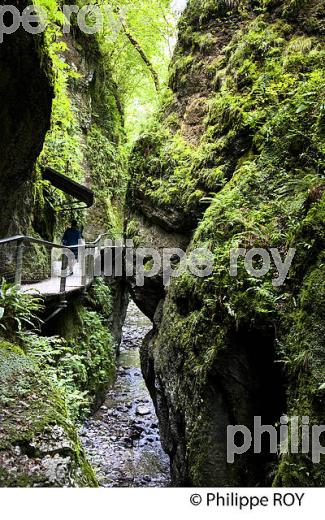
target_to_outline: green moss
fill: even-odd
[[[62,389],[69,413],[74,420],[86,415],[95,402],[109,387],[115,379],[115,345],[109,329],[112,297],[110,290],[98,282],[87,299],[88,308],[78,303],[71,304],[68,312],[60,315],[54,327],[58,336],[48,337],[42,337],[32,333],[26,333],[20,336],[27,354],[39,363],[56,386]],[[109,297],[102,308],[102,301],[107,295]]]
[[[188,252],[198,247],[208,247],[215,255],[215,266],[211,277],[200,279],[185,274],[172,281],[165,304],[162,325],[152,348],[157,378],[164,381],[170,412],[186,433],[179,431],[175,437],[185,439],[184,456],[190,481],[196,485],[227,482],[227,476],[218,474],[223,462],[208,463],[217,450],[220,456],[227,449],[210,430],[219,431],[220,423],[249,424],[256,411],[256,389],[245,395],[251,377],[260,378],[259,371],[273,372],[276,360],[282,368],[284,381],[268,381],[271,386],[285,384],[287,403],[277,402],[278,409],[267,419],[275,423],[284,411],[290,416],[310,415],[311,424],[324,424],[323,392],[319,389],[324,382],[324,220],[324,105],[325,79],[323,70],[324,50],[320,32],[311,33],[303,19],[308,15],[318,17],[319,2],[239,2],[239,7],[222,13],[221,3],[191,1],[179,27],[186,32],[180,36],[170,86],[185,105],[193,95],[192,86],[197,79],[197,68],[202,59],[202,50],[191,41],[197,41],[220,28],[219,17],[225,16],[231,28],[218,48],[218,56],[209,57],[211,78],[209,95],[204,89],[196,93],[209,97],[209,114],[202,122],[202,132],[197,146],[192,146],[173,116],[180,118],[185,108],[173,98],[156,123],[135,147],[132,158],[133,201],[145,197],[147,203],[164,211],[178,210],[185,218],[192,211],[200,221],[193,223],[194,231]],[[240,259],[236,278],[229,274],[230,248],[278,248],[284,257],[291,246],[297,250],[289,275],[282,287],[273,287],[274,269],[261,279],[250,277]],[[282,457],[275,461],[275,483],[281,485],[324,485],[324,460],[319,465],[310,463],[309,457],[298,456]],[[248,465],[246,470],[239,464],[228,468],[231,482],[246,483],[259,472]],[[263,367],[263,360],[258,361],[259,349],[265,342],[265,356],[273,354],[268,366]],[[236,388],[237,378],[243,377],[241,393]],[[202,430],[208,442],[202,447]]]
[[[288,407],[291,416],[308,416],[310,426],[324,424],[325,419],[324,408],[324,394],[322,387],[325,377],[325,358],[323,346],[323,340],[325,332],[325,300],[324,253],[320,253],[315,265],[306,276],[302,285],[296,307],[284,318],[283,327],[289,333],[283,333],[283,343],[282,350],[290,381],[288,395]],[[275,478],[274,485],[290,486],[324,486],[325,462],[322,455],[320,463],[313,463],[309,454],[286,455],[281,456]]]
[[[93,228],[101,229],[105,226],[104,231],[109,233],[111,238],[121,236],[123,225],[123,217],[124,199],[127,181],[126,176],[125,159],[123,156],[123,149],[107,137],[108,132],[101,127],[93,124],[87,136],[87,148],[86,155],[91,171],[92,185],[95,195],[95,204],[91,211],[91,224]]]
[[[141,237],[139,225],[137,221],[135,220],[132,220],[128,221],[127,226],[125,232],[126,236],[128,239],[132,239],[134,246],[138,246],[141,242]]]
[[[200,190],[195,190],[197,182],[192,174],[193,169],[192,162],[195,155],[195,148],[187,144],[179,133],[173,135],[169,130],[154,125],[149,134],[141,139],[135,149],[130,161],[130,176],[131,180],[130,189],[136,193],[141,192],[149,199],[152,204],[164,207],[172,205],[180,211],[190,214],[197,206],[198,202],[204,193]]]
[[[280,20],[271,23],[264,13],[248,23],[244,29],[235,33],[227,48],[227,67],[224,69],[224,59],[215,62],[216,75],[220,71],[223,75],[221,87],[210,103],[210,109],[204,133],[198,148],[189,146],[178,131],[176,134],[165,127],[162,131],[157,123],[134,149],[131,170],[131,175],[141,192],[152,201],[163,207],[171,204],[186,211],[201,212],[201,195],[208,195],[210,191],[218,191],[233,174],[241,160],[251,149],[261,157],[259,162],[263,167],[301,169],[318,174],[324,145],[321,136],[324,115],[321,100],[324,94],[324,78],[322,67],[324,52],[318,39],[294,34],[295,28]],[[184,81],[188,82],[196,62],[195,56],[183,54],[184,49],[179,48],[174,66],[178,76],[184,75]],[[215,166],[220,176],[220,186],[214,179]],[[172,82],[181,90],[179,78],[175,77]],[[199,186],[201,192],[197,197],[192,195]],[[307,167],[307,149],[309,160]]]
[[[120,102],[116,84],[112,76],[113,67],[106,52],[102,50],[100,39],[97,35],[84,35],[72,29],[71,34],[63,34],[64,18],[60,4],[55,0],[36,0],[36,4],[41,6],[47,10],[49,23],[44,34],[42,53],[50,63],[49,74],[54,90],[50,128],[46,136],[43,148],[36,166],[33,179],[35,214],[34,230],[42,234],[45,228],[51,241],[55,235],[60,237],[70,218],[76,217],[86,228],[86,238],[95,239],[100,232],[109,231],[114,235],[121,233],[122,221],[123,195],[125,188],[125,173],[123,163],[123,145],[125,141],[123,108]],[[62,206],[72,205],[73,200],[62,192],[50,189],[49,183],[42,180],[42,167],[50,167],[78,182],[89,185],[95,194],[96,205],[87,213],[87,218],[81,213],[61,213]],[[72,17],[72,27],[76,20]],[[52,224],[47,226],[50,219]],[[56,218],[59,212],[60,219]]]
[[[48,434],[54,426],[62,429],[62,435],[57,452],[59,456],[65,457],[69,456],[71,460],[67,485],[73,481],[74,485],[97,486],[94,474],[86,460],[78,439],[73,425],[68,418],[66,408],[62,397],[56,388],[51,385],[35,363],[27,356],[22,353],[20,348],[7,342],[0,341],[0,375],[1,393],[0,400],[1,414],[0,437],[0,457],[1,463],[0,484],[7,487],[18,486],[29,487],[37,485],[57,485],[54,480],[49,479],[45,466],[40,470],[42,457],[47,457],[47,462],[55,464],[55,460]],[[42,442],[38,451],[36,447],[38,438]],[[39,465],[39,471],[32,470]]]

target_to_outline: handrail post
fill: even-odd
[[[93,278],[102,275],[102,263],[101,248],[102,247],[98,246],[95,248],[94,263],[94,269]]]
[[[108,236],[108,232],[99,236],[95,242],[87,243],[83,240],[78,241],[78,246],[74,245],[66,249],[71,251],[78,247],[79,257],[79,261],[81,272],[81,286],[87,287],[88,283],[93,283],[94,278],[102,273],[101,265],[102,261],[101,254],[103,237]],[[47,246],[53,249],[63,249],[62,245],[38,238],[22,235],[16,235],[11,237],[0,239],[0,246],[7,244],[17,244],[16,252],[13,253],[16,260],[16,265],[14,275],[14,280],[17,287],[20,288],[22,284],[23,268],[23,260],[24,250],[26,243],[31,244],[38,244]],[[66,290],[67,269],[69,265],[69,255],[62,253],[61,260],[60,293],[64,294]],[[51,277],[55,273],[51,272]]]
[[[90,269],[90,258],[87,250],[86,248],[85,267],[85,286],[87,286],[89,281]]]
[[[81,278],[81,286],[86,286],[87,282],[86,275],[86,267],[85,246],[85,242],[83,239],[79,241],[78,254],[78,261],[80,266]]]
[[[92,248],[91,251],[92,254],[89,255],[89,283],[92,283],[94,279],[95,265],[95,258],[96,248]]]
[[[90,283],[92,275],[92,267],[91,265],[92,257],[90,253],[90,248],[86,248],[85,253],[85,282],[83,285],[87,286]]]
[[[61,256],[61,268],[60,287],[60,293],[64,293],[66,289],[67,267],[68,269],[68,259],[67,255],[63,252]]]
[[[24,241],[22,240],[18,240],[17,245],[16,260],[15,281],[15,285],[19,288],[21,288],[22,278],[23,259]]]

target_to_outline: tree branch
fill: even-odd
[[[158,75],[149,59],[139,43],[124,23],[122,23],[122,26],[125,34],[128,39],[132,45],[139,54],[143,61],[147,67],[153,79],[157,93],[161,92],[160,91],[160,84]]]

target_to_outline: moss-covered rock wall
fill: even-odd
[[[13,487],[55,486],[59,487],[96,486],[97,482],[80,446],[78,438],[78,424],[100,406],[107,390],[115,381],[115,360],[119,342],[124,303],[120,305],[121,319],[115,316],[114,307],[119,299],[115,289],[98,279],[82,300],[70,299],[65,309],[45,323],[41,321],[49,312],[39,299],[29,295],[22,295],[14,289],[2,289],[0,305],[1,314],[0,353],[0,382],[1,386],[0,409],[0,486]]]
[[[62,34],[62,27],[56,27],[54,34],[49,29],[47,34],[46,49],[52,60],[55,93],[50,127],[35,170],[35,210],[34,229],[42,235],[47,234],[51,237],[60,238],[63,230],[72,218],[76,218],[83,227],[85,240],[94,240],[99,234],[108,232],[113,236],[121,234],[124,194],[125,190],[124,131],[124,117],[116,86],[112,78],[110,59],[102,53],[97,36],[83,34],[73,23],[70,34]],[[50,185],[42,181],[41,168],[47,166],[90,188],[95,194],[93,207],[87,210],[81,210],[82,204],[61,192],[53,192]]]
[[[76,434],[75,427],[69,418],[64,400],[58,389],[51,385],[40,366],[31,360],[20,348],[4,341],[0,341],[0,382],[1,386],[0,405],[0,487],[77,487],[81,486],[94,487],[97,483],[94,473],[86,459]]]
[[[187,272],[172,281],[163,305],[158,305],[153,329],[142,350],[143,368],[157,408],[165,446],[171,457],[174,483],[181,485],[322,485],[324,481],[324,459],[318,465],[311,462],[311,454],[269,454],[266,442],[261,454],[248,453],[236,457],[233,464],[227,463],[227,424],[244,425],[252,429],[254,416],[261,416],[263,424],[277,425],[281,416],[309,416],[310,424],[324,424],[324,283],[324,102],[324,3],[319,1],[224,1],[190,0],[180,23],[179,39],[171,69],[170,90],[160,114],[135,147],[130,166],[132,177],[128,196],[134,222],[144,219],[156,231],[157,220],[165,232],[179,231],[190,240],[187,252],[199,247],[208,247],[216,257],[213,274],[207,278],[195,278]],[[285,283],[278,288],[272,283],[276,275],[273,268],[264,278],[253,278],[239,261],[238,276],[229,276],[230,248],[277,248],[284,257],[292,247],[297,251]]]

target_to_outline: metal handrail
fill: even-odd
[[[85,243],[86,248],[90,248],[97,247],[98,243],[100,243],[100,242],[104,237],[109,236],[109,233],[106,233],[99,235],[95,241],[91,242]],[[117,246],[113,245],[110,247],[114,248],[119,247],[121,246]],[[69,246],[72,247],[78,247],[76,246]],[[124,245],[123,246],[124,248]]]
[[[23,254],[24,242],[33,243],[53,248],[64,250],[64,249],[73,250],[82,246],[86,249],[92,249],[98,247],[102,238],[109,235],[107,232],[98,236],[94,242],[72,245],[67,246],[62,244],[58,244],[45,240],[26,235],[17,235],[5,238],[0,240],[0,246],[16,242],[17,244],[16,262],[15,283],[19,288],[21,285],[21,279],[23,263]],[[63,274],[67,267],[67,259],[63,252],[62,257],[60,292],[64,294],[66,286],[66,278]],[[86,277],[82,283],[86,284]]]
[[[105,234],[100,234],[95,240],[95,241],[84,244],[87,246],[85,247],[96,247],[98,243],[102,240],[103,237],[108,236],[109,236],[109,233],[103,233]]]
[[[21,288],[23,267],[23,259],[25,243],[32,243],[62,250],[61,267],[61,272],[60,293],[65,293],[66,287],[66,270],[68,266],[68,260],[64,250],[77,250],[82,252],[84,247],[83,255],[79,256],[87,255],[87,250],[97,248],[102,249],[100,243],[104,238],[109,236],[109,233],[104,233],[99,235],[95,241],[87,243],[83,241],[82,243],[68,246],[62,244],[58,244],[45,240],[26,235],[17,235],[10,237],[0,239],[0,247],[4,245],[16,242],[17,244],[15,276],[14,274],[15,284]],[[82,276],[81,281],[81,285],[84,286],[88,285],[87,278],[87,272],[90,267],[87,259],[85,272]],[[122,247],[120,245],[111,245],[110,247],[113,249]],[[123,243],[122,248],[127,247]]]
[[[24,241],[32,243],[37,243],[43,245],[51,246],[51,247],[60,249],[65,248],[69,249],[73,248],[78,247],[79,244],[66,246],[61,244],[57,244],[52,242],[25,235],[18,235],[10,237],[4,239],[0,239],[0,246],[8,243],[20,241]],[[101,235],[93,242],[85,243],[85,247],[92,247],[100,241],[102,237],[108,235],[108,233]]]

